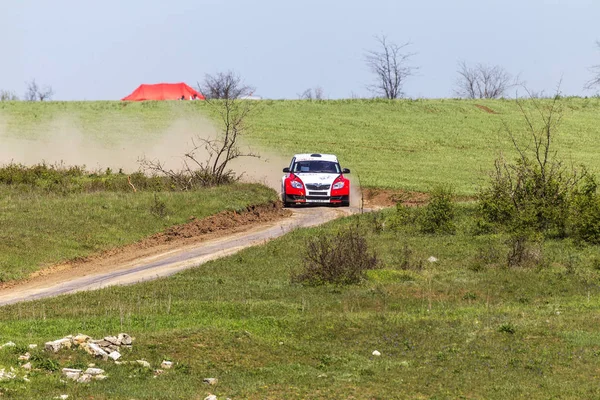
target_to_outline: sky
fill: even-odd
[[[0,0],[0,89],[12,91],[22,97],[30,80],[53,87],[55,100],[110,100],[123,98],[142,83],[185,82],[194,87],[207,74],[230,70],[237,72],[246,83],[256,87],[256,95],[273,99],[294,99],[307,88],[322,87],[326,98],[371,97],[367,87],[374,79],[365,62],[365,51],[379,48],[374,36],[383,35],[398,45],[410,41],[411,64],[419,69],[404,85],[405,96],[412,98],[452,98],[457,75],[458,63],[498,65],[527,84],[531,91],[553,93],[558,82],[562,79],[561,90],[564,95],[594,95],[597,91],[583,90],[586,81],[591,78],[590,66],[600,64],[599,31],[600,1],[592,0],[299,0],[101,0]]]

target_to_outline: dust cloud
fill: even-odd
[[[8,132],[8,125],[0,114],[0,165],[15,163],[30,165],[42,163],[85,166],[88,171],[102,171],[109,167],[115,172],[121,170],[125,173],[140,171],[139,159],[157,160],[165,164],[165,168],[176,170],[182,168],[185,154],[201,143],[201,139],[213,139],[219,133],[213,124],[202,118],[178,118],[165,131],[144,135],[135,121],[120,121],[126,126],[120,130],[131,131],[133,135],[111,136],[109,141],[102,140],[102,135],[83,131],[77,120],[65,116],[54,119],[50,122],[36,127],[39,131],[31,135],[40,139],[31,140],[18,138],[13,132]],[[242,181],[262,183],[279,191],[282,168],[289,164],[289,159],[254,148],[243,142],[239,144],[243,153],[256,153],[259,157],[242,157],[231,164],[232,169],[241,176]],[[195,154],[199,160],[205,160],[206,152],[202,146]]]
[[[84,130],[78,120],[67,116],[58,117],[35,128],[40,131],[30,135],[39,138],[34,140],[16,138],[14,132],[9,132],[7,122],[0,114],[0,165],[15,163],[30,165],[41,163],[84,166],[89,171],[102,171],[109,167],[116,172],[121,170],[125,173],[140,171],[139,159],[158,160],[168,169],[178,170],[182,168],[185,154],[200,143],[200,139],[212,139],[218,134],[218,130],[210,121],[200,117],[180,117],[161,132],[143,132],[138,120],[107,121],[101,132],[90,133]],[[247,142],[241,141],[240,146],[242,153],[253,153],[260,157],[242,157],[233,161],[230,166],[243,182],[258,182],[272,188],[279,193],[281,189],[282,168],[288,166],[292,155],[283,156],[251,146]],[[351,197],[351,206],[360,207],[361,197],[358,180],[355,175],[350,175],[352,192]],[[103,135],[103,131],[115,130],[114,123],[119,124],[118,130],[125,133],[120,135],[113,133]],[[207,153],[201,147],[196,154],[198,159],[203,160]]]

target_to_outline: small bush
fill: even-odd
[[[402,202],[396,203],[395,212],[390,215],[386,221],[386,225],[392,230],[397,230],[404,226],[410,225],[415,223],[417,215],[414,208],[407,207]]]
[[[404,270],[408,270],[421,271],[423,268],[423,261],[418,259],[415,257],[413,249],[406,244],[404,244],[401,249],[400,252],[395,254],[395,262],[398,268]]]
[[[378,259],[375,253],[369,251],[366,239],[354,227],[339,232],[333,236],[327,233],[322,233],[307,241],[302,272],[292,277],[292,281],[314,286],[328,284],[346,285],[359,283],[366,278],[366,271],[378,268]]]
[[[570,217],[572,233],[575,239],[593,244],[600,244],[600,199],[597,193],[597,184],[594,176],[589,175],[584,178],[579,186],[573,194],[571,218]]]
[[[449,188],[437,187],[432,192],[430,201],[421,211],[417,219],[420,229],[424,233],[442,233],[451,234],[455,233],[456,228],[454,224],[455,212],[455,207],[453,201],[453,191]]]
[[[541,242],[530,241],[530,238],[525,235],[517,234],[513,234],[506,242],[509,248],[507,256],[507,263],[508,267],[529,267],[538,266],[543,263],[543,251]]]
[[[162,218],[164,218],[168,213],[169,212],[165,202],[164,201],[159,199],[156,193],[154,195],[154,201],[152,205],[150,207],[150,213],[155,216]]]

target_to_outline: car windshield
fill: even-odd
[[[312,160],[308,161],[298,161],[293,164],[292,172],[301,173],[332,173],[330,174],[340,173],[340,168],[338,163],[329,161]]]

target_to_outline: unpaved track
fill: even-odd
[[[189,247],[185,247],[120,265],[112,268],[108,271],[100,272],[57,282],[40,280],[20,284],[0,292],[0,306],[20,302],[44,298],[81,291],[97,289],[113,285],[127,285],[171,275],[178,272],[221,257],[235,253],[245,248],[263,243],[269,240],[283,235],[296,228],[315,226],[343,216],[355,213],[360,210],[353,208],[335,208],[312,207],[294,209],[292,217],[276,223],[269,224],[241,233],[226,236]]]

